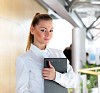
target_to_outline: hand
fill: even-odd
[[[55,69],[50,62],[49,60],[49,67],[51,68],[43,68],[42,72],[44,79],[53,80],[55,79],[56,73]]]

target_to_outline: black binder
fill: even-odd
[[[67,59],[65,58],[44,58],[44,66],[45,68],[49,67],[49,60],[53,66],[54,66],[55,70],[61,73],[67,73]],[[68,93],[67,88],[64,87],[54,81],[50,80],[44,80],[44,93]]]

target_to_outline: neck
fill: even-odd
[[[46,47],[46,45],[42,44],[44,45],[34,44],[35,46],[42,50],[44,50]]]

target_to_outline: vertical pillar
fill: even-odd
[[[81,74],[82,82],[84,84],[80,84],[82,85],[82,92],[80,93],[88,93],[87,86],[87,74],[83,74],[82,76]]]
[[[74,71],[78,74],[80,68],[82,68],[83,63],[86,59],[85,45],[85,41],[86,37],[85,35],[86,31],[82,28],[79,28],[77,27],[73,29],[72,34],[72,63]],[[77,87],[74,91],[74,93],[81,93],[81,88],[80,84],[82,83],[80,79],[79,81],[78,88]]]
[[[100,73],[98,76],[98,93],[100,93]]]
[[[86,55],[85,46],[86,32],[84,28],[79,28],[77,27],[73,29],[72,34],[72,64],[75,72],[78,73],[79,70],[82,66],[86,60]]]

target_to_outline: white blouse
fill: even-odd
[[[42,74],[42,69],[44,66],[44,58],[65,58],[64,53],[63,55],[63,51],[55,49],[47,48],[45,50],[41,50],[35,46],[33,45],[31,45],[31,47],[29,51],[21,55],[17,58],[16,65],[16,93],[44,93],[44,80]],[[76,75],[73,71],[72,67],[69,65],[69,61],[67,61],[67,73],[61,74],[63,73],[56,72],[56,77],[54,81],[67,88],[75,88],[78,83],[77,84],[78,80],[78,79]]]

